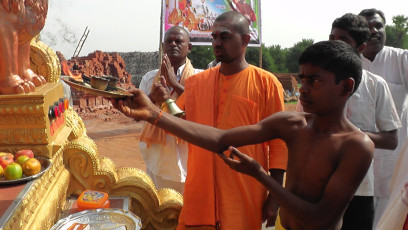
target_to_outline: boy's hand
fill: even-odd
[[[231,146],[228,149],[229,153],[230,151],[230,156],[228,157],[222,153],[217,154],[224,160],[224,162],[227,164],[233,169],[237,171],[248,175],[256,178],[263,173],[267,174],[265,170],[259,165],[259,163],[247,155],[242,153],[235,148]],[[239,159],[237,160],[233,159],[235,155]]]
[[[140,90],[136,89],[129,92],[133,94],[132,96],[121,99],[112,99],[110,100],[114,108],[118,109],[122,113],[127,116],[133,118],[138,121],[143,120],[149,121],[150,120],[154,120],[154,113],[157,113],[158,108],[152,104],[149,98]]]

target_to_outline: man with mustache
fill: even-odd
[[[375,214],[374,226],[377,223],[389,199],[390,193],[390,185],[391,179],[399,153],[407,136],[408,128],[408,50],[385,46],[386,37],[385,28],[386,20],[383,12],[376,9],[365,9],[358,14],[364,16],[368,23],[371,32],[371,36],[367,42],[367,46],[363,51],[362,63],[363,69],[367,70],[384,78],[388,84],[396,106],[397,111],[402,123],[402,127],[398,131],[398,147],[394,150],[382,150],[376,149],[374,155],[374,178]]]
[[[162,130],[147,123],[146,123],[141,134],[141,141],[139,145],[142,155],[146,164],[146,170],[148,174],[152,179],[157,189],[166,188],[172,188],[183,194],[185,181],[187,170],[187,156],[188,150],[187,143],[179,142],[174,136],[168,135]],[[143,90],[159,108],[162,102],[161,100],[163,92],[166,88],[170,90],[169,98],[176,99],[183,93],[185,79],[203,70],[194,69],[190,61],[187,56],[191,49],[191,45],[188,32],[183,28],[178,26],[174,26],[167,31],[164,38],[163,49],[164,55],[161,68],[149,72],[144,75],[138,88]],[[164,77],[165,87],[159,83],[159,78],[160,74]]]
[[[221,64],[206,70],[187,79],[184,92],[177,101],[178,106],[185,111],[187,120],[223,129],[229,129],[235,127],[254,124],[276,112],[284,110],[283,93],[283,87],[274,75],[264,70],[248,64],[245,59],[245,52],[250,39],[248,21],[241,13],[231,11],[222,14],[215,20],[212,30],[212,44],[215,57]],[[253,178],[230,170],[219,157],[208,151],[190,144],[188,158],[188,170],[184,193],[184,205],[180,215],[178,229],[232,229],[237,230],[260,229],[263,217],[268,220],[268,225],[273,225],[277,214],[278,205],[272,197],[267,197],[267,190]],[[283,175],[287,162],[287,152],[286,145],[280,140],[273,140],[259,144],[241,147],[240,149],[258,161],[265,170],[269,170],[270,175],[281,184],[283,179]]]

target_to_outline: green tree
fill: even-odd
[[[406,49],[408,48],[408,18],[403,15],[397,15],[392,18],[393,22],[393,25],[386,26],[386,45],[389,46]]]
[[[191,51],[188,56],[189,59],[191,60],[194,67],[194,68],[201,69],[206,69],[208,64],[209,63],[213,60],[215,59],[213,52],[213,50],[211,46],[193,46]]]
[[[275,65],[274,61],[270,55],[269,52],[264,52],[268,50],[267,49],[264,45],[263,43],[262,46],[262,68],[270,72],[272,72],[276,70],[277,69]],[[259,66],[259,59],[260,47],[248,47],[246,51],[246,61],[251,64],[257,66]]]
[[[302,39],[302,41],[297,43],[291,48],[289,48],[286,60],[286,65],[289,72],[293,73],[298,72],[299,68],[298,59],[303,51],[314,43],[314,40],[312,39]]]
[[[288,53],[288,49],[282,49],[280,45],[273,45],[269,47],[265,51],[264,53],[269,53],[275,64],[276,69],[272,71],[275,73],[288,73],[288,69],[286,65],[286,60]]]

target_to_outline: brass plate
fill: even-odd
[[[93,88],[87,83],[85,82],[81,83],[72,81],[69,76],[61,76],[61,79],[66,83],[73,88],[86,93],[107,98],[122,98],[130,96],[132,96],[133,95],[124,89],[117,87],[115,89],[111,90],[101,90]]]
[[[75,223],[88,224],[91,230],[94,229],[113,229],[140,230],[142,226],[141,219],[130,211],[125,211],[121,209],[113,209],[108,208],[104,209],[95,209],[87,210],[70,215],[67,217],[59,220],[50,230],[65,230]]]
[[[34,175],[30,176],[23,176],[22,178],[14,180],[5,180],[5,178],[3,176],[0,180],[0,186],[5,185],[16,184],[32,180],[39,177],[45,172],[49,169],[52,164],[50,160],[48,158],[40,157],[35,157],[41,164],[41,171],[38,173]]]

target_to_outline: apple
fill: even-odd
[[[3,168],[4,167],[0,166],[0,181],[1,179],[1,178],[3,174]]]
[[[14,155],[10,153],[4,152],[0,152],[0,156],[5,156],[6,155],[10,157],[14,158]]]
[[[30,158],[29,157],[25,155],[22,155],[18,157],[15,162],[22,166],[25,162],[26,161],[29,159],[32,159]]]
[[[29,158],[33,158],[34,156],[33,152],[31,151],[33,150],[22,150],[18,151],[15,155],[16,160],[19,156],[24,155],[28,156]]]
[[[22,176],[23,172],[22,168],[19,164],[15,163],[12,163],[8,165],[7,166],[4,170],[4,176],[6,180],[13,180],[20,179]]]
[[[3,168],[4,170],[6,167],[6,166],[14,162],[14,157],[10,157],[9,155],[3,155],[1,156],[0,157],[0,164]]]

